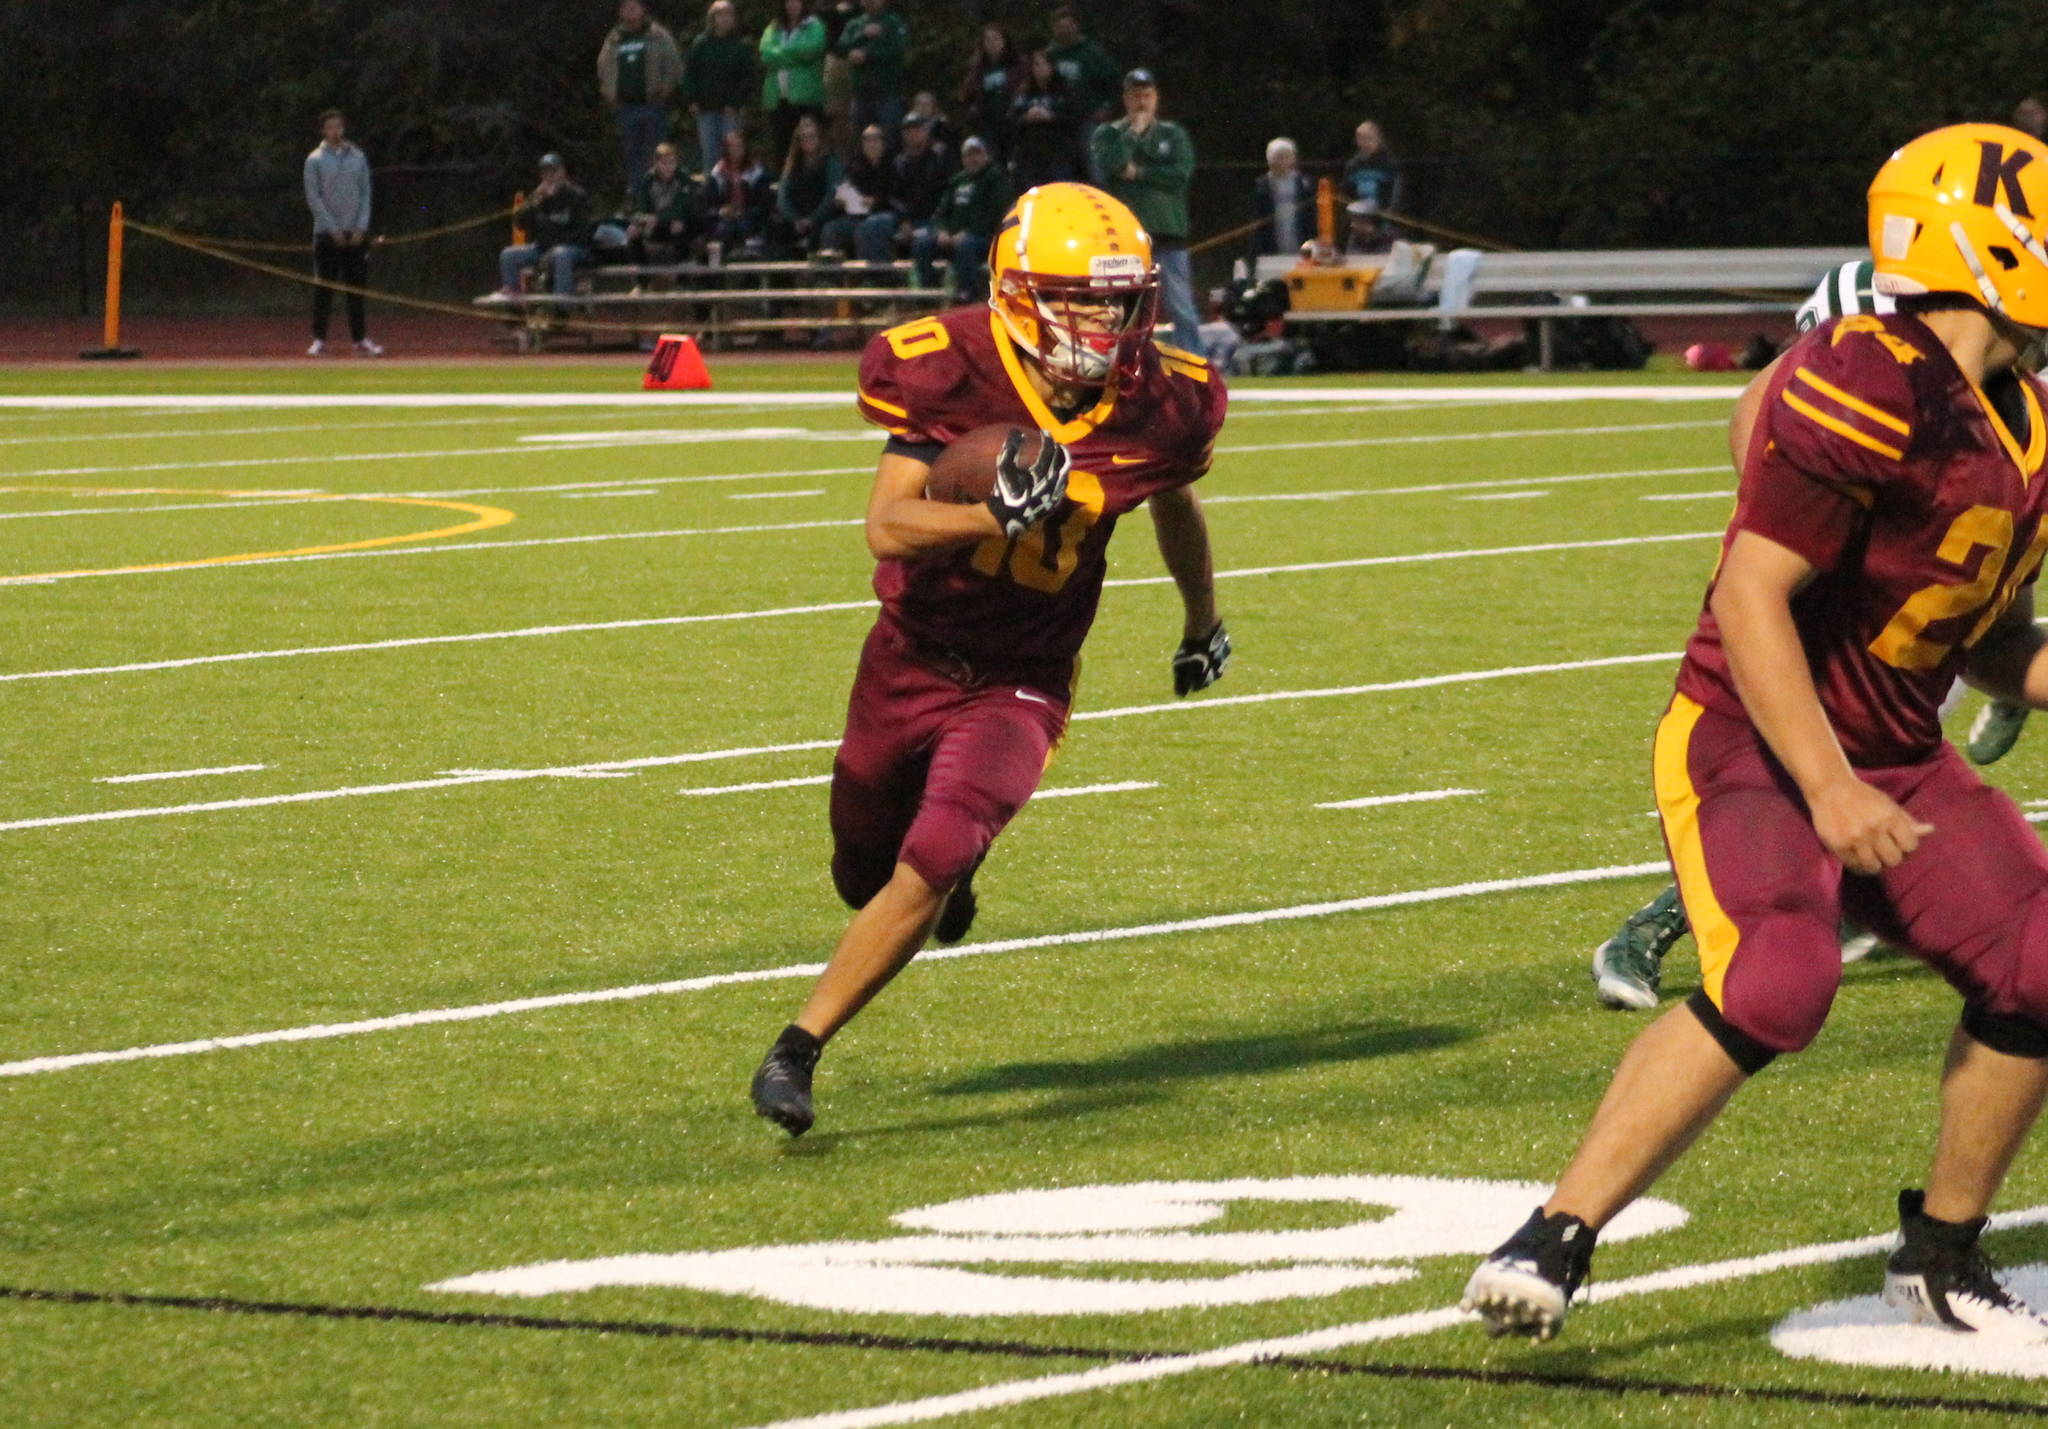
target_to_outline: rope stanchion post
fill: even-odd
[[[102,348],[82,350],[80,357],[87,360],[129,359],[139,357],[139,349],[122,347],[119,342],[123,252],[125,223],[122,204],[117,200],[112,206],[109,223],[107,265]]]

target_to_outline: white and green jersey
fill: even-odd
[[[1869,313],[1882,315],[1895,312],[1895,299],[1874,289],[1874,262],[1866,259],[1844,264],[1826,276],[1797,312],[1795,322],[1799,333],[1809,332],[1823,322],[1846,315]]]

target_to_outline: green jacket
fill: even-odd
[[[991,162],[977,176],[962,170],[953,176],[939,201],[933,216],[934,227],[949,233],[973,233],[987,240],[993,237],[1013,197],[1008,177],[1000,167]]]
[[[674,221],[693,226],[697,219],[697,202],[700,183],[679,167],[674,178],[665,182],[652,169],[643,176],[634,190],[629,213],[635,220],[645,217],[653,219],[658,231]]]
[[[909,39],[907,23],[893,10],[885,10],[878,15],[870,16],[863,11],[848,21],[835,48],[839,55],[849,58],[856,49],[864,51],[863,63],[849,66],[854,96],[865,99],[902,95],[903,89],[903,70]],[[881,33],[871,38],[864,33],[870,24],[876,25]]]
[[[825,99],[823,73],[827,42],[824,21],[812,15],[794,30],[786,33],[774,22],[764,31],[758,50],[764,72],[761,103],[763,110],[772,112],[779,104],[823,106]]]
[[[1142,137],[1133,133],[1128,118],[1096,127],[1090,141],[1091,161],[1099,186],[1127,205],[1154,239],[1185,240],[1189,232],[1188,190],[1195,163],[1194,147],[1185,129],[1170,121],[1158,119]],[[1135,164],[1136,178],[1123,178],[1124,169]]]
[[[1114,110],[1120,99],[1122,75],[1115,61],[1090,39],[1082,38],[1072,45],[1048,48],[1047,55],[1054,68],[1064,79],[1080,113],[1088,119],[1105,109]]]
[[[705,111],[745,108],[754,99],[756,63],[755,47],[736,31],[721,39],[707,30],[693,40],[684,61],[681,89],[682,100]]]

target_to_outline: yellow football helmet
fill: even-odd
[[[1078,183],[1060,182],[1033,187],[1016,200],[999,227],[990,252],[990,305],[1022,352],[1055,381],[1092,387],[1115,382],[1133,373],[1157,318],[1158,273],[1149,236],[1128,207],[1101,190]]]
[[[1894,296],[1954,291],[1980,301],[1993,313],[2028,328],[2048,329],[2048,145],[2016,129],[1994,124],[1961,124],[1930,131],[1896,151],[1877,174],[1869,190],[1868,230],[1877,290]]]

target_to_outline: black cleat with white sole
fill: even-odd
[[[1899,1196],[1900,1242],[1887,1262],[1883,1294],[1885,1304],[1907,1311],[1915,1322],[1942,1326],[1958,1332],[1975,1332],[2028,1341],[2048,1341],[2048,1321],[2002,1285],[1978,1243],[1988,1218],[1957,1222],[1938,1221],[1924,1214],[1924,1192],[1903,1189]]]
[[[1478,1267],[1468,1283],[1459,1307],[1482,1316],[1493,1336],[1522,1335],[1538,1342],[1553,1338],[1562,1327],[1572,1299],[1587,1277],[1598,1232],[1574,1215],[1547,1214],[1539,1207],[1525,1224]]]
[[[756,1113],[778,1125],[795,1138],[811,1128],[815,1117],[812,1096],[813,1073],[822,1051],[823,1042],[794,1024],[787,1027],[764,1057],[751,1080],[751,1096]]]

